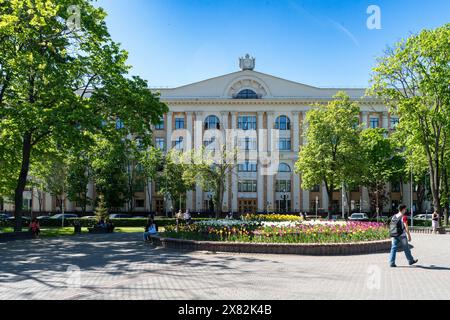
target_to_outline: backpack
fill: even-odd
[[[397,217],[397,215],[394,215],[391,220],[390,225],[389,232],[390,230],[390,236],[393,237],[398,237],[402,235],[403,234],[402,217],[403,216]]]

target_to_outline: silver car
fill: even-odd
[[[353,213],[349,218],[350,221],[368,221],[369,219],[368,215],[365,213]]]

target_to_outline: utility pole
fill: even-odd
[[[345,186],[343,182],[342,184],[342,191],[341,189],[342,195],[342,219],[345,219]]]

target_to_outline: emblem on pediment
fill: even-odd
[[[245,55],[247,56],[239,58],[239,63],[241,70],[254,70],[255,66],[255,58],[249,56],[251,55],[247,54]]]

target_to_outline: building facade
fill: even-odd
[[[336,191],[332,199],[328,199],[324,186],[318,186],[311,190],[301,190],[301,177],[294,173],[294,165],[303,144],[307,143],[303,137],[305,115],[316,103],[328,103],[338,91],[345,91],[353,100],[357,100],[361,106],[360,123],[372,128],[381,127],[393,131],[399,120],[395,115],[391,115],[383,104],[376,100],[365,97],[365,89],[332,88],[322,89],[298,83],[255,71],[255,59],[248,56],[240,59],[240,71],[177,88],[156,90],[161,94],[161,100],[169,106],[170,112],[163,117],[161,124],[154,129],[154,143],[164,149],[173,148],[187,150],[208,144],[208,131],[213,129],[225,132],[230,129],[248,131],[248,138],[237,145],[241,148],[263,152],[270,150],[277,150],[279,157],[279,167],[275,175],[263,175],[258,161],[246,161],[240,164],[228,180],[223,212],[265,212],[269,211],[310,212],[327,210],[330,200],[338,212],[342,210],[342,200],[347,209],[369,212],[370,208],[368,188],[362,187],[349,191],[350,196],[343,199],[342,191]],[[195,212],[208,210],[210,206],[210,195],[198,187],[187,194],[186,207]],[[382,211],[389,212],[402,201],[410,204],[410,193],[406,192],[401,196],[400,190],[409,190],[409,185],[405,184],[401,189],[399,185],[387,186],[391,201]],[[147,199],[159,210],[164,208],[170,210],[173,206],[152,191],[153,199]],[[272,139],[270,132],[273,128],[278,131],[277,139]],[[181,129],[196,133],[184,137]]]
[[[224,201],[223,212],[306,212],[325,211],[330,201],[338,213],[344,205],[346,211],[370,211],[370,202],[367,188],[361,187],[350,190],[346,196],[338,189],[334,194],[332,199],[328,199],[324,185],[317,186],[311,190],[302,190],[300,175],[294,173],[294,166],[301,148],[307,141],[302,137],[305,130],[304,121],[307,112],[316,104],[329,102],[337,92],[344,91],[354,100],[360,103],[360,123],[367,127],[394,130],[399,121],[398,117],[389,113],[386,107],[377,100],[365,97],[365,89],[333,88],[319,88],[298,83],[255,71],[255,60],[248,55],[239,60],[240,71],[180,87],[168,89],[155,89],[160,95],[161,100],[168,105],[169,111],[154,128],[153,137],[155,146],[165,150],[172,148],[183,150],[197,149],[212,142],[210,132],[219,130],[225,137],[228,130],[240,130],[246,134],[238,142],[238,147],[258,154],[277,151],[277,168],[273,174],[263,174],[261,163],[256,159],[241,162],[228,178]],[[173,210],[174,204],[157,193],[157,186],[149,182],[148,189],[137,193],[134,206],[136,211],[155,211],[160,213]],[[210,195],[198,186],[193,190],[188,192],[182,207],[193,212],[210,211],[212,203]],[[53,197],[37,190],[30,191],[25,194],[25,205],[34,210],[57,211],[59,206]],[[410,185],[406,184],[402,186],[393,184],[386,187],[390,195],[390,201],[382,211],[391,212],[400,202],[411,203]],[[80,211],[76,204],[65,199],[65,207],[67,211]],[[88,196],[95,199],[95,187],[90,183]],[[272,130],[276,132],[275,139],[271,133]]]

